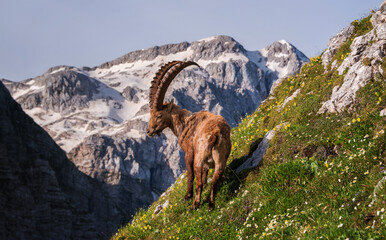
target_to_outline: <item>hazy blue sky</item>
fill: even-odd
[[[345,27],[352,21],[368,15],[371,10],[379,7],[384,0],[236,0],[109,0],[4,0],[0,0],[0,78],[18,81],[43,74],[48,68],[57,65],[88,66],[92,67],[121,56],[131,51],[170,43],[189,42],[215,35],[230,35],[250,51],[260,49],[277,40],[286,39],[309,57],[318,55],[326,48],[328,39]]]

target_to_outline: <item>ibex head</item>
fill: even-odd
[[[163,130],[171,125],[171,114],[173,106],[173,101],[164,104],[163,102],[166,91],[171,82],[181,70],[188,66],[193,65],[200,66],[196,63],[191,61],[186,62],[178,61],[172,61],[161,67],[153,79],[151,84],[149,96],[150,115],[149,126],[148,124],[147,134],[152,138],[155,134],[160,135]]]

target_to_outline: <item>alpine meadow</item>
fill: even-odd
[[[310,62],[302,67],[300,72],[276,83],[268,98],[251,114],[246,116],[231,132],[232,150],[223,179],[220,183],[214,212],[207,212],[210,187],[204,188],[202,205],[196,212],[189,209],[191,202],[182,202],[187,186],[186,173],[182,174],[164,194],[147,209],[140,210],[129,224],[121,227],[111,239],[300,239],[383,239],[386,234],[385,203],[386,199],[385,136],[386,94],[384,90],[386,83],[386,6],[384,2],[378,11],[374,11],[367,17],[354,21],[329,41],[328,48],[319,56],[312,58]],[[209,180],[214,172],[209,170]]]

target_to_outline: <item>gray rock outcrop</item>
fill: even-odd
[[[371,22],[373,26],[372,30],[364,35],[356,37],[353,41],[350,47],[351,52],[337,69],[340,75],[347,71],[342,85],[334,87],[330,99],[323,103],[318,113],[323,113],[328,112],[332,113],[337,112],[341,112],[345,110],[350,110],[350,108],[355,101],[356,92],[365,85],[373,78],[378,78],[377,73],[383,74],[383,70],[380,63],[381,63],[386,55],[386,3],[384,2],[380,8],[371,18]],[[345,34],[341,33],[331,39],[340,39],[336,41],[331,41],[331,47],[329,44],[329,49],[335,49],[350,37],[350,31],[344,30]],[[326,66],[331,59],[331,55],[334,51],[327,50],[322,56],[323,62]],[[364,61],[369,61],[365,65]]]
[[[336,35],[330,39],[329,39],[327,48],[322,55],[322,61],[325,67],[329,64],[333,57],[336,53],[342,44],[346,42],[351,36],[354,30],[354,26],[350,25],[344,29]]]
[[[254,168],[259,165],[259,164],[263,158],[268,148],[270,142],[275,135],[277,130],[281,128],[280,124],[273,129],[269,130],[265,135],[259,144],[257,148],[253,153],[251,157],[244,162],[243,164],[239,166],[236,170],[237,173],[241,172],[242,170]]]

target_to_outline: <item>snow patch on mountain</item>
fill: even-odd
[[[236,61],[248,62],[249,60],[250,59],[246,56],[242,54],[234,53],[224,53],[224,54],[214,59],[210,60],[198,60],[197,62],[200,66],[204,68],[208,65],[210,64],[214,64],[223,62]]]

